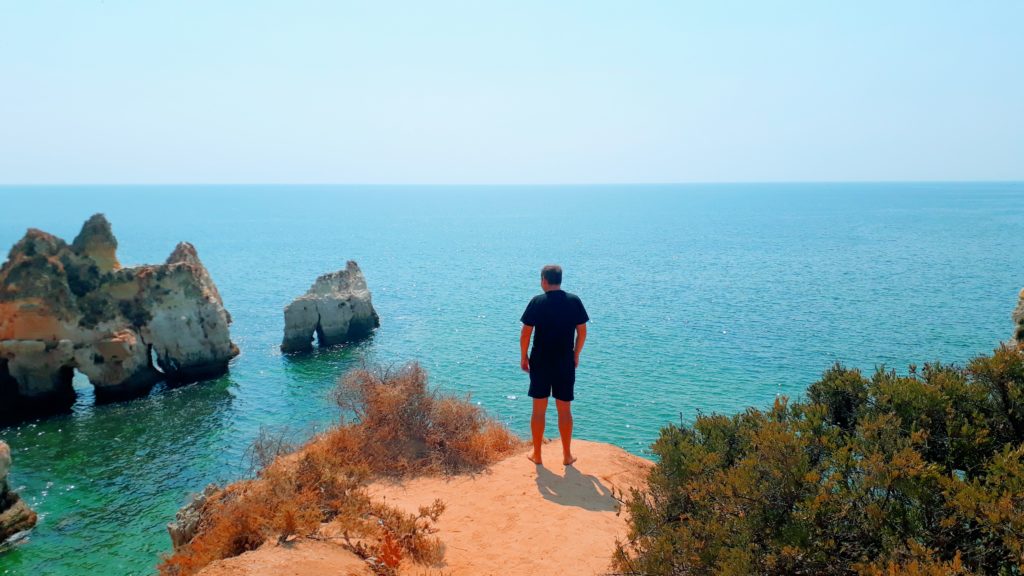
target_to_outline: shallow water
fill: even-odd
[[[28,538],[0,555],[0,574],[147,574],[170,545],[164,526],[188,495],[209,482],[237,478],[247,472],[245,449],[263,425],[302,438],[337,418],[325,395],[340,373],[364,361],[388,364],[416,360],[428,368],[434,387],[471,398],[524,436],[528,431],[527,377],[518,370],[519,315],[538,287],[539,266],[559,261],[566,268],[565,288],[582,296],[592,320],[578,376],[576,434],[643,453],[663,424],[706,412],[768,406],[778,394],[797,396],[833,361],[869,369],[881,363],[898,368],[937,359],[962,363],[973,354],[989,351],[1012,331],[1009,317],[1024,277],[1024,184],[803,184],[561,187],[146,187],[0,188],[0,246],[9,247],[31,226],[71,239],[92,212],[106,212],[120,243],[122,264],[162,262],[181,239],[195,244],[234,318],[231,335],[242,351],[224,378],[178,389],[159,387],[143,399],[96,407],[87,381],[75,381],[80,396],[72,414],[0,429],[14,453],[13,483],[40,514],[41,522]],[[346,259],[357,259],[368,279],[383,326],[366,342],[302,357],[279,354],[283,306],[306,290],[318,274],[343,267]]]

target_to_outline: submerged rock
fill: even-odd
[[[13,247],[0,271],[0,419],[31,413],[64,410],[74,402],[72,379],[75,368],[88,377],[101,400],[136,395],[163,379],[185,383],[226,373],[228,361],[239,352],[229,338],[230,317],[213,282],[191,244],[180,243],[165,264],[122,268],[116,257],[117,242],[103,214],[91,216],[71,245],[56,237],[33,228]]]
[[[348,260],[346,269],[320,276],[308,291],[285,308],[285,321],[284,336],[281,349],[286,352],[311,350],[314,333],[320,346],[331,345],[365,337],[380,325],[379,318],[372,305],[371,294],[367,287],[365,279],[356,262]]]
[[[1013,337],[1018,346],[1024,347],[1024,289],[1022,289],[1019,295],[1019,300],[1018,305],[1012,315],[1012,318],[1015,324],[1014,337]]]
[[[0,543],[15,534],[30,529],[36,524],[37,516],[25,503],[20,496],[9,489],[7,478],[12,463],[9,446],[0,440]]]

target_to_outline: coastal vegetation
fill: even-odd
[[[1024,562],[1024,353],[1005,345],[989,356],[978,356],[962,367],[937,363],[911,368],[904,376],[883,367],[870,376],[836,364],[808,389],[806,399],[794,403],[780,397],[769,410],[750,409],[735,415],[699,415],[693,423],[666,426],[652,447],[659,460],[649,476],[648,491],[633,491],[626,504],[631,516],[630,535],[616,550],[615,562],[618,573],[636,575],[764,574],[877,575],[1022,574]]]
[[[284,542],[300,537],[334,541],[366,560],[376,574],[392,574],[405,561],[426,565],[438,563],[443,553],[439,542],[432,536],[435,522],[445,509],[440,500],[412,515],[373,499],[366,489],[369,481],[379,478],[404,478],[421,475],[443,475],[477,471],[519,449],[523,442],[468,401],[429,392],[426,372],[415,363],[396,370],[362,369],[346,373],[331,395],[342,410],[342,424],[316,436],[293,453],[273,458],[253,479],[237,482],[210,495],[202,507],[197,531],[190,541],[165,558],[158,568],[163,576],[193,575],[211,562],[256,549],[268,541]],[[253,451],[266,457],[266,445]]]

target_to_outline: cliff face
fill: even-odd
[[[284,336],[281,348],[283,352],[307,351],[312,349],[312,342],[314,333],[320,346],[332,345],[364,337],[380,325],[379,318],[372,304],[372,298],[364,277],[356,262],[348,260],[346,269],[320,276],[306,294],[298,298],[285,308],[285,321]]]
[[[33,228],[13,247],[0,271],[0,419],[33,411],[54,411],[69,407],[75,398],[71,382],[75,368],[87,376],[102,399],[142,393],[162,378],[180,383],[223,374],[237,349],[230,341],[228,329],[230,319],[214,283],[190,243],[180,243],[165,264],[122,268],[116,257],[117,242],[106,219],[98,214],[89,219],[71,245],[56,237]]]
[[[18,495],[9,489],[7,478],[12,463],[9,446],[0,440],[0,543],[15,533],[30,529],[36,524],[37,518],[36,514],[22,501]]]

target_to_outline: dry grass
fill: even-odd
[[[522,441],[470,403],[428,391],[426,373],[415,363],[396,371],[362,369],[347,373],[331,395],[351,420],[316,437],[293,454],[281,454],[276,443],[270,452],[278,456],[263,468],[255,479],[236,482],[209,499],[204,507],[198,533],[193,540],[170,555],[158,567],[163,576],[183,576],[196,573],[210,562],[256,549],[268,541],[284,541],[294,536],[324,538],[333,533],[340,544],[365,559],[377,574],[391,574],[406,560],[424,565],[438,564],[444,554],[432,528],[445,507],[440,501],[412,516],[370,499],[364,487],[374,477],[402,478],[417,475],[453,474],[478,471],[518,449]],[[267,439],[261,432],[259,453],[266,452]]]

